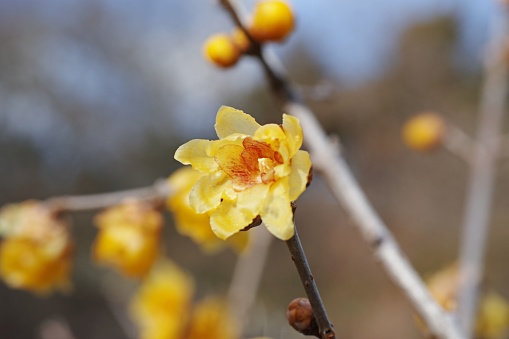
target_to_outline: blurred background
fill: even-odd
[[[179,145],[192,138],[215,138],[213,126],[217,109],[224,103],[252,114],[260,123],[279,122],[282,117],[256,62],[245,57],[235,68],[225,71],[208,64],[202,56],[202,43],[214,32],[229,32],[234,26],[214,0],[86,0],[0,0],[0,205],[32,198],[42,199],[56,195],[97,193],[149,185],[180,167],[172,156]],[[425,277],[456,259],[468,168],[464,162],[443,150],[427,155],[417,154],[405,148],[399,135],[403,122],[415,112],[430,109],[440,111],[447,119],[470,133],[475,130],[483,49],[496,8],[492,1],[478,0],[292,0],[298,23],[296,32],[283,44],[270,47],[281,57],[291,76],[329,133],[340,135],[346,157],[367,195],[419,272]],[[301,237],[330,316],[340,338],[421,338],[410,306],[383,273],[346,215],[340,210],[318,175],[313,183],[298,201],[297,219]],[[96,230],[92,223],[93,213],[73,213],[73,236],[77,244],[72,293],[41,298],[0,284],[0,337],[8,339],[41,338],[47,319],[59,319],[67,324],[76,338],[103,339],[126,338],[118,312],[111,306],[105,281],[113,281],[119,292],[132,290],[133,284],[92,263],[89,250]],[[305,295],[284,243],[275,240],[260,288],[255,312],[246,331],[250,336],[266,335],[276,339],[302,338],[286,324],[285,311],[289,300]],[[203,255],[193,242],[176,234],[169,214],[164,239],[167,255],[197,278],[198,297],[227,291],[236,256],[228,250],[212,256]],[[486,267],[487,284],[509,298],[509,274],[507,270],[509,167],[507,160],[500,162]],[[254,1],[245,1],[250,9]]]

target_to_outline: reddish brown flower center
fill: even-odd
[[[248,188],[260,183],[269,183],[275,181],[275,176],[274,167],[284,162],[282,156],[269,145],[263,142],[254,140],[250,137],[243,140],[242,146],[238,145],[227,145],[222,147],[219,151],[215,159],[219,166],[223,170],[232,178],[234,189],[238,191]],[[277,149],[279,142],[275,141],[272,146]]]

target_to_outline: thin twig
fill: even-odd
[[[472,337],[473,326],[478,302],[478,289],[482,277],[487,234],[489,225],[499,146],[499,137],[505,110],[505,105],[508,89],[507,53],[509,32],[509,16],[507,6],[502,12],[498,22],[494,23],[492,38],[487,50],[485,62],[485,77],[482,89],[478,128],[476,140],[479,146],[475,150],[472,160],[472,164],[464,215],[463,232],[460,251],[460,282],[458,300],[458,313],[461,325],[467,338]]]
[[[336,339],[335,332],[332,325],[329,320],[313,276],[308,263],[296,228],[295,229],[295,233],[293,237],[286,241],[287,245],[300,277],[312,308],[314,317],[315,317],[319,330],[320,335],[322,339]]]
[[[54,197],[49,199],[44,202],[49,208],[58,211],[85,211],[106,208],[118,204],[127,198],[135,198],[141,200],[151,201],[152,200],[157,201],[166,198],[172,194],[171,188],[165,179],[158,179],[153,185],[145,187],[134,189],[96,194],[69,196]]]
[[[365,240],[371,245],[375,255],[391,279],[401,289],[425,322],[431,333],[440,338],[459,339],[463,338],[459,328],[453,316],[442,309],[432,297],[422,280],[412,267],[385,225],[369,203],[344,160],[337,151],[337,147],[333,146],[314,115],[306,106],[302,104],[284,76],[284,72],[277,61],[273,65],[272,61],[277,59],[273,54],[259,53],[257,57],[265,71],[274,93],[282,104],[284,111],[299,118],[303,127],[305,137],[304,141],[311,153],[315,167],[321,171],[338,202],[347,210],[354,220]],[[237,17],[237,5],[231,5],[228,11],[233,18]]]
[[[468,134],[458,127],[449,123],[447,126],[443,141],[444,148],[450,152],[466,162],[466,163],[471,164],[473,159],[473,155],[477,147],[479,147],[477,144]]]
[[[237,260],[232,279],[228,293],[228,297],[230,308],[234,313],[242,329],[245,325],[249,314],[253,306],[266,262],[271,243],[274,238],[264,227],[255,227],[250,233],[252,237],[252,242],[246,253],[240,254]]]

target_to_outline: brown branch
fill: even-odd
[[[292,238],[286,241],[286,243],[298,272],[307,296],[311,305],[319,330],[320,338],[325,339],[336,339],[335,332],[332,325],[329,320],[313,276],[308,263],[296,228],[295,229],[295,233]]]

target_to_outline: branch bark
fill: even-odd
[[[507,76],[508,77],[507,60],[509,29],[509,9],[506,4],[503,9],[499,21],[494,23],[492,37],[485,56],[485,77],[482,89],[477,137],[477,144],[472,157],[470,178],[465,206],[462,237],[460,251],[460,273],[458,303],[458,313],[461,325],[467,338],[472,337],[473,326],[477,308],[479,287],[482,277],[487,234],[488,233],[499,147],[500,131],[502,124],[508,88]]]
[[[118,204],[127,198],[136,198],[142,200],[152,200],[156,201],[164,199],[168,197],[173,193],[169,185],[165,179],[158,179],[153,185],[145,187],[120,191],[86,195],[67,196],[55,197],[49,199],[43,202],[51,209],[57,211],[83,211],[100,209],[112,206]]]

